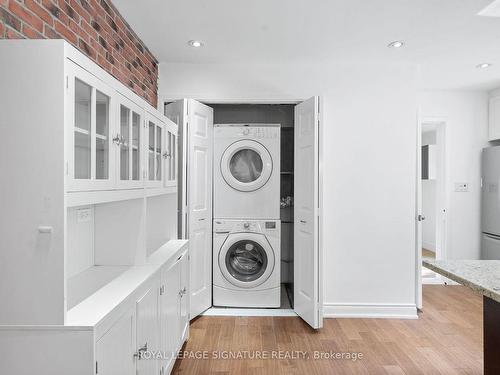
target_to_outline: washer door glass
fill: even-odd
[[[231,158],[229,164],[229,168],[232,175],[235,179],[243,183],[249,183],[254,181],[258,179],[261,175],[263,168],[263,164],[262,159],[259,154],[255,151],[251,149],[243,149],[236,152]]]
[[[231,276],[242,282],[252,282],[262,277],[268,266],[268,258],[266,252],[260,244],[250,240],[242,240],[233,244],[228,250],[225,257],[225,261],[226,267]]]

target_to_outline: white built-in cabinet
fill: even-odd
[[[158,188],[171,188],[176,186],[177,180],[177,125],[168,119],[127,88],[119,84],[111,85],[102,80],[105,73],[99,74],[83,67],[72,59],[68,58],[65,63],[66,84],[65,103],[67,114],[67,159],[66,163],[67,185],[68,192],[115,190],[120,189],[149,187]]]
[[[35,373],[42,375],[149,375],[168,374],[174,363],[171,353],[180,350],[188,335],[189,255],[188,240],[177,240],[177,126],[158,111],[66,42],[61,40],[0,40],[0,71],[2,114],[0,123],[6,146],[0,149],[1,186],[0,203],[2,250],[0,254],[0,299],[7,308],[0,309],[0,350],[6,358],[0,361],[0,374],[21,375]],[[152,360],[144,358],[153,351],[169,354]]]
[[[176,354],[187,339],[189,331],[188,304],[188,281],[189,257],[187,252],[183,252],[176,257],[174,262],[163,266],[135,303],[135,307],[128,309],[117,321],[96,343],[96,363],[98,374],[136,375],[147,374],[168,374],[174,366]]]
[[[500,139],[500,93],[497,95],[491,96],[489,100],[489,132],[488,136],[490,141],[495,141]]]

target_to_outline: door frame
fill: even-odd
[[[437,172],[436,201],[436,259],[447,259],[448,229],[449,195],[449,186],[448,175],[450,161],[448,152],[449,148],[448,133],[448,129],[449,121],[447,117],[441,116],[419,116],[417,122],[417,156],[416,203],[416,219],[422,212],[422,182],[421,173],[422,141],[423,127],[426,125],[434,125],[436,128],[436,133],[438,148],[438,157],[440,161],[440,167]],[[434,277],[426,278],[422,278],[422,264],[421,247],[423,235],[422,225],[417,222],[416,228],[416,258],[417,262],[416,267],[416,299],[418,308],[422,308],[422,284],[442,284],[447,281],[437,273]]]
[[[319,201],[318,218],[318,228],[319,274],[318,286],[319,294],[320,316],[323,320],[324,299],[323,292],[323,264],[324,259],[323,252],[324,237],[322,229],[324,221],[323,212],[323,158],[323,126],[324,122],[323,117],[323,97],[318,94],[319,108],[319,121],[320,125],[318,131],[319,142],[318,143],[319,150],[318,161],[319,172],[318,184],[319,188],[318,197]],[[211,104],[285,104],[296,105],[306,101],[310,97],[300,98],[226,98],[214,98],[192,97],[189,95],[176,95],[175,97],[169,96],[159,96],[158,106],[162,109],[159,110],[164,114],[164,108],[166,104],[180,100],[184,98],[191,98],[204,104],[210,105]],[[281,310],[284,316],[290,316],[290,313],[293,309]]]

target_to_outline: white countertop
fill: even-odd
[[[144,265],[133,266],[129,266],[115,278],[71,309],[67,313],[65,326],[94,327],[122,303],[132,294],[145,282],[164,266],[168,266],[173,264],[186,248],[188,240],[171,240],[157,250],[149,257]],[[92,271],[87,274],[92,275]]]
[[[500,303],[500,260],[440,260],[424,259],[423,264],[425,267],[478,292]]]

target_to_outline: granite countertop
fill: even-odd
[[[444,260],[424,259],[423,264],[425,267],[474,290],[500,303],[500,260]]]

